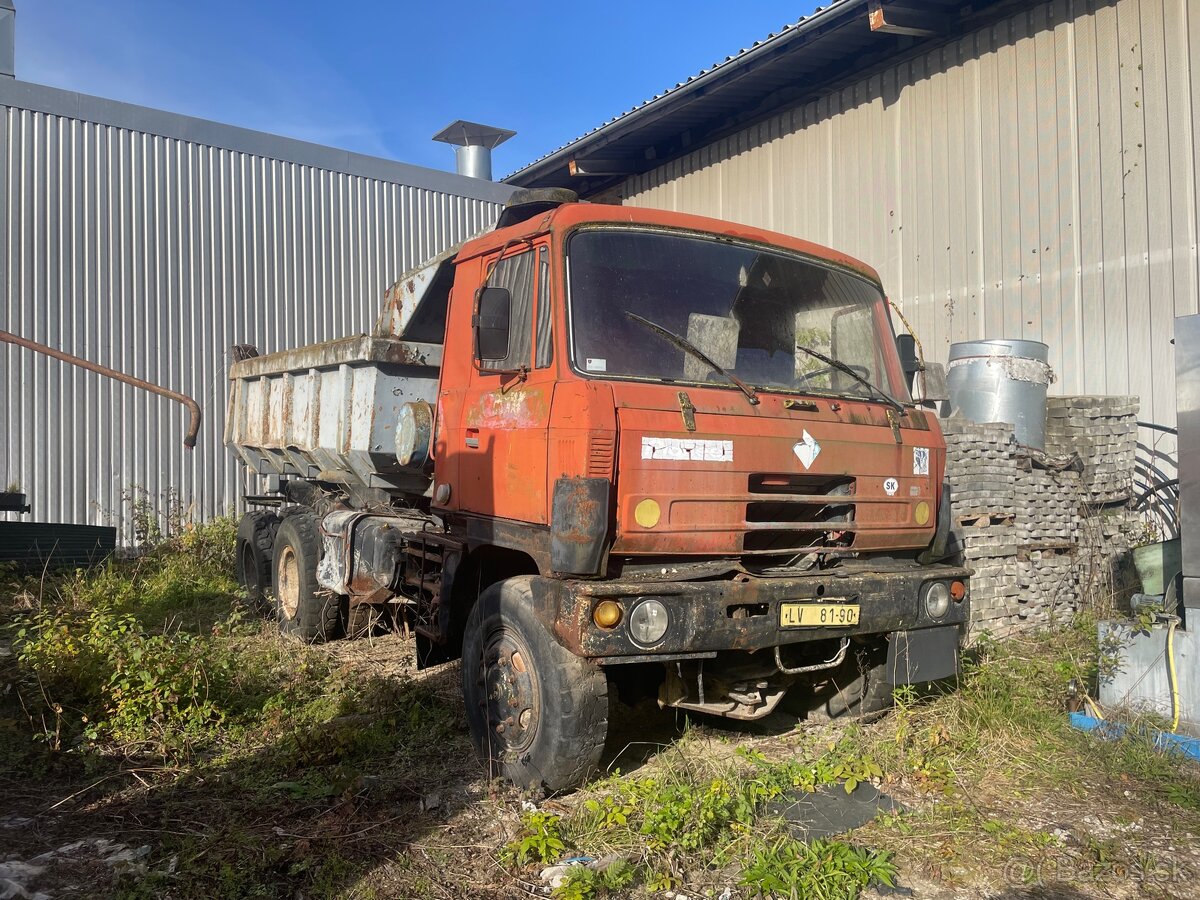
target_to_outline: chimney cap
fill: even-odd
[[[452,123],[433,136],[432,140],[444,142],[456,146],[481,146],[491,150],[515,135],[515,131],[465,121],[460,119]]]

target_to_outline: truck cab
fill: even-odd
[[[835,251],[787,236],[707,218],[536,195],[517,198],[494,228],[396,282],[374,332],[336,352],[288,351],[235,364],[227,437],[252,469],[270,477],[269,506],[243,521],[239,559],[248,590],[272,596],[282,623],[306,621],[301,637],[331,637],[364,610],[382,610],[416,637],[420,664],[461,657],[468,720],[481,756],[514,781],[556,789],[577,785],[600,760],[611,694],[744,721],[767,716],[781,705],[872,716],[886,707],[893,685],[952,676],[967,615],[967,571],[941,562],[950,523],[944,445],[935,416],[910,398],[882,285],[871,267]]]

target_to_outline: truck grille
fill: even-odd
[[[785,474],[752,474],[749,478],[748,490],[751,495],[764,495],[764,500],[751,500],[746,507],[746,521],[749,526],[743,542],[744,552],[765,553],[801,550],[828,544],[831,533],[841,532],[853,527],[855,512],[853,497],[855,493],[855,480],[849,477]],[[838,546],[848,546],[853,540],[852,532],[839,536]]]

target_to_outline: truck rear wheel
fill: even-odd
[[[289,514],[279,524],[275,538],[272,557],[273,585],[273,608],[281,630],[312,644],[341,637],[340,601],[338,596],[321,588],[317,581],[316,570],[322,551],[317,519],[312,513],[306,511]]]
[[[597,768],[607,735],[609,702],[607,677],[601,669],[561,647],[532,613],[531,575],[495,583],[482,593],[467,620],[463,645],[462,672],[466,714],[477,753],[497,773],[520,787],[562,792],[579,786]]]
[[[279,516],[273,511],[256,510],[243,515],[238,527],[235,549],[236,576],[239,584],[245,589],[250,606],[265,613],[269,607],[268,598],[272,590],[272,569],[273,547],[280,520]]]

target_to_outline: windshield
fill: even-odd
[[[568,244],[569,281],[575,365],[583,372],[673,381],[734,385],[701,356],[745,382],[761,389],[868,396],[871,389],[828,360],[845,365],[878,389],[907,400],[907,392],[888,377],[884,349],[893,340],[878,289],[867,280],[782,252],[705,238],[638,230],[597,229],[576,232]],[[703,354],[692,353],[662,335],[661,330],[673,333]]]

